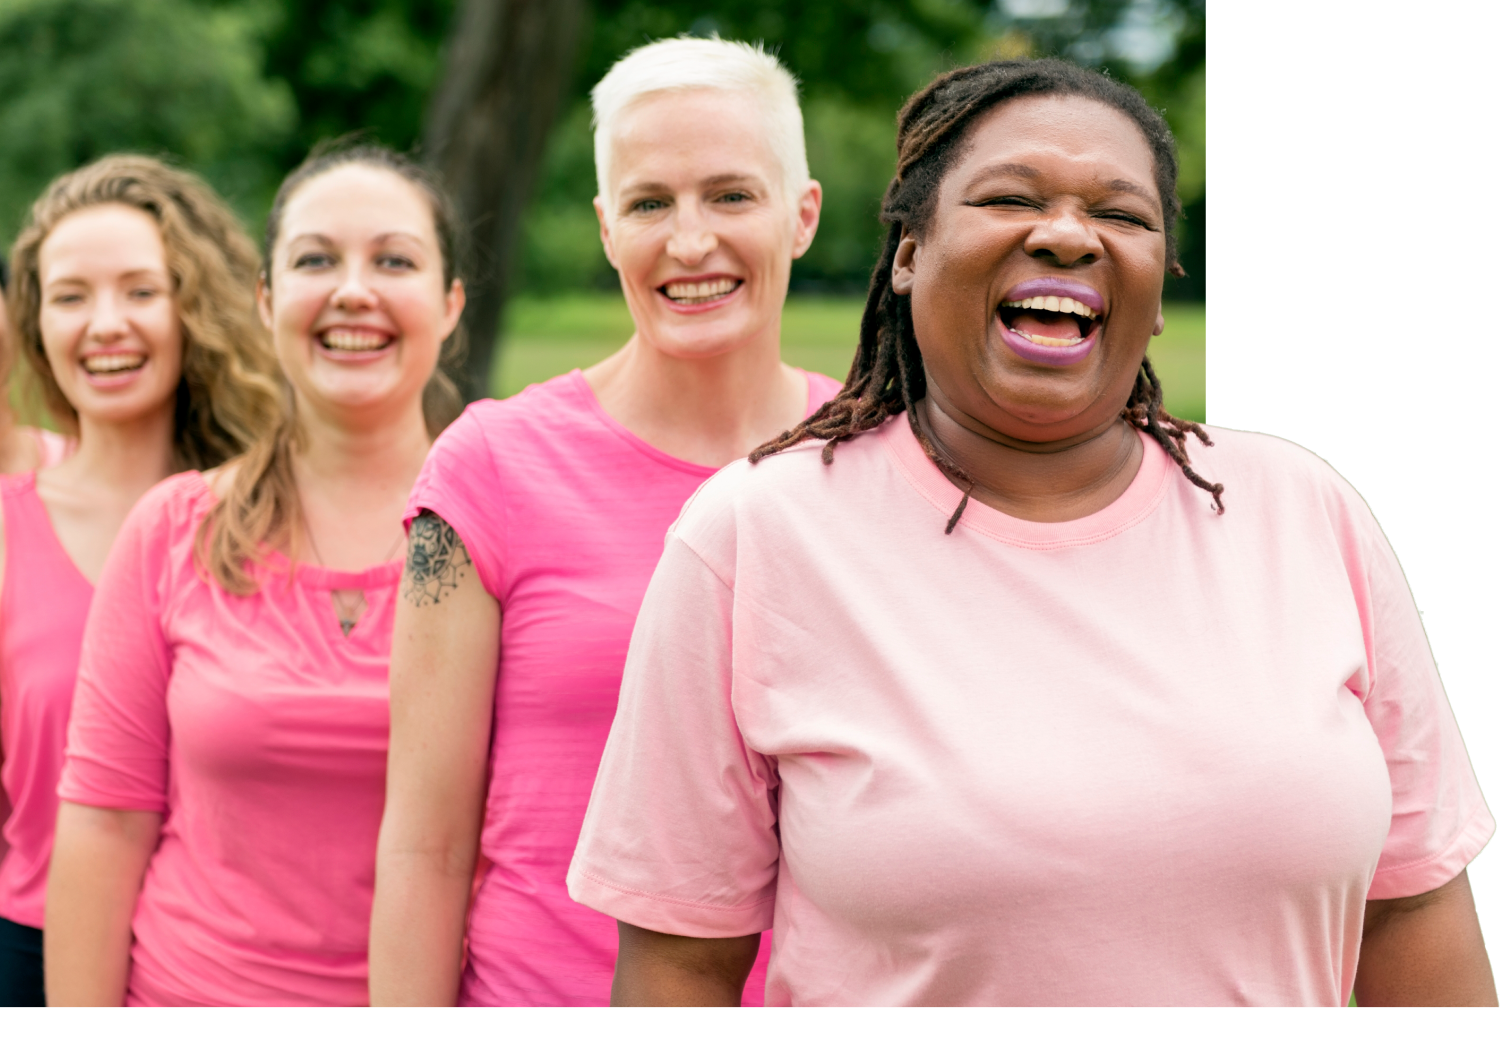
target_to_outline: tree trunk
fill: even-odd
[[[583,0],[462,0],[447,49],[444,76],[430,104],[425,133],[425,152],[452,192],[474,251],[463,323],[466,333],[466,355],[455,374],[466,402],[486,397],[503,309],[510,290],[511,273],[522,219],[562,97],[574,69],[583,14]]]

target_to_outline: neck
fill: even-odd
[[[295,470],[303,483],[330,491],[401,491],[405,496],[415,481],[431,444],[424,422],[421,402],[416,401],[391,418],[354,423],[324,416],[299,408],[303,439],[294,455]]]
[[[642,334],[636,333],[620,352],[584,373],[604,409],[628,429],[657,448],[688,461],[713,466],[725,465],[795,424],[806,414],[805,377],[781,362],[779,317],[751,341],[721,353],[698,358],[673,355],[654,347]]]
[[[944,455],[969,474],[975,484],[969,496],[1009,515],[1038,522],[1062,522],[1088,516],[1109,505],[1130,486],[1140,466],[1143,449],[1138,432],[1119,415],[1080,435],[1048,443],[1021,442],[983,427],[952,407],[931,386],[917,413],[923,430]]]
[[[108,421],[84,417],[79,419],[79,441],[75,453],[62,465],[53,471],[76,482],[99,488],[127,503],[132,503],[154,485],[172,473],[176,467],[173,446],[174,405],[170,402],[156,412],[126,421]]]

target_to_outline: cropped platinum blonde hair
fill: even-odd
[[[780,166],[786,198],[793,202],[809,177],[796,80],[774,55],[759,46],[731,40],[685,37],[656,41],[632,50],[619,60],[592,90],[594,153],[598,190],[604,202],[612,202],[609,180],[612,135],[618,119],[638,101],[654,94],[712,89],[751,96],[766,123],[769,144]]]

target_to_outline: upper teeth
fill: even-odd
[[[713,280],[698,282],[672,282],[665,285],[665,292],[671,299],[701,299],[723,295],[732,291],[739,284],[735,279],[721,278]]]
[[[321,336],[325,345],[334,349],[358,351],[377,349],[387,344],[389,339],[386,335],[369,332],[331,329]]]
[[[1032,298],[1007,302],[1006,307],[1029,310],[1043,310],[1064,313],[1078,314],[1092,319],[1096,317],[1096,313],[1083,303],[1069,297],[1045,296],[1037,296]]]
[[[106,354],[92,355],[83,359],[82,364],[86,372],[97,373],[113,372],[137,368],[145,363],[147,357],[142,354],[123,354]]]

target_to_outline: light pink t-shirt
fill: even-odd
[[[1365,900],[1421,894],[1459,874],[1493,831],[1400,567],[1363,501],[1324,461],[1272,437],[1210,428],[1214,448],[1189,447],[1198,472],[1227,486],[1224,517],[1145,436],[1143,464],[1128,491],[1101,512],[1067,523],[1027,523],[972,501],[952,536],[943,527],[960,498],[899,417],[839,448],[827,467],[816,444],[726,469],[701,489],[672,530],[634,631],[620,704],[568,881],[578,901],[646,929],[721,938],[774,925],[769,1004],[1345,1004],[1355,975]]]
[[[634,436],[605,412],[578,370],[504,400],[475,402],[435,443],[410,500],[409,516],[427,508],[453,526],[467,547],[481,583],[502,605],[501,658],[496,691],[489,784],[481,847],[488,868],[474,901],[468,931],[470,949],[459,1001],[469,1005],[606,1005],[618,946],[615,920],[572,902],[564,879],[615,709],[624,659],[636,614],[670,526],[686,500],[715,470],[666,455]],[[808,373],[810,412],[840,387],[830,378]],[[762,1001],[763,962],[746,987],[746,1000]]]
[[[194,533],[216,500],[198,472],[173,476],[146,494],[127,519],[102,573],[86,630],[59,796],[89,806],[162,812],[161,840],[149,863],[134,915],[128,1004],[356,1005],[367,1003],[367,944],[377,836],[383,806],[388,728],[388,667],[400,560],[352,573],[299,564],[290,582],[286,560],[275,554],[258,593],[242,598],[227,593],[194,566]],[[332,589],[364,589],[368,607],[346,638],[331,599]]]

